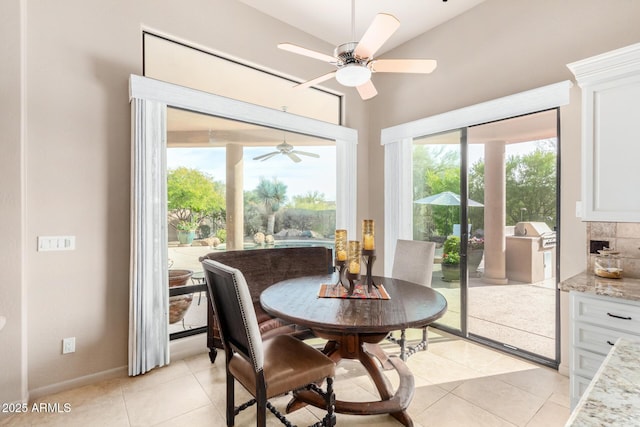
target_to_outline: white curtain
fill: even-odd
[[[385,202],[385,220],[384,224],[385,246],[385,254],[394,254],[397,239],[413,240],[413,190],[412,167],[412,138],[405,138],[397,141],[384,144],[385,158],[384,168],[385,180],[384,188]],[[393,261],[393,256],[384,256],[384,267],[385,275],[391,276]]]
[[[167,237],[166,184],[165,174],[166,168],[166,105],[156,101],[131,98],[132,120],[131,239],[129,349],[129,375],[134,376],[144,373],[154,368],[168,364],[170,360],[168,325],[168,270],[166,253],[158,249],[166,246]]]

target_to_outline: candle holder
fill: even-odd
[[[349,241],[348,250],[348,269],[346,275],[349,282],[348,295],[352,295],[354,291],[355,287],[355,282],[360,278],[361,248],[359,241]]]
[[[352,273],[347,270],[346,275],[346,277],[349,283],[349,287],[345,286],[347,290],[347,295],[350,296],[354,293],[357,282],[360,278],[360,274],[358,273]]]
[[[336,266],[336,270],[338,273],[338,278],[336,284],[336,285],[340,285],[345,286],[346,289],[348,287],[344,285],[343,280],[344,275],[347,270],[346,265],[347,267],[347,265],[346,261],[342,261],[336,260],[335,262]]]
[[[348,254],[347,247],[347,230],[343,229],[336,229],[335,232],[335,243],[334,248],[336,261],[340,261],[344,262],[347,261]]]
[[[343,229],[335,229],[335,243],[334,247],[335,255],[335,265],[339,275],[336,284],[340,284],[346,287],[343,283],[343,277],[346,270],[348,256],[347,239],[347,230]]]
[[[375,284],[372,278],[372,272],[373,264],[376,258],[375,250],[362,250],[362,257],[364,260],[366,267],[366,276],[365,283],[367,287],[367,291],[370,293],[372,291],[372,287],[378,288],[378,285]]]
[[[375,232],[374,221],[370,219],[365,219],[362,223],[362,237],[363,241],[362,250],[375,250]]]

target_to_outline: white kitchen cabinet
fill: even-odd
[[[640,302],[596,295],[573,291],[570,294],[571,338],[570,355],[571,359],[570,372],[570,386],[571,410],[575,407],[586,387],[594,376],[610,350],[618,339],[623,337],[633,341],[640,341]]]
[[[572,71],[582,92],[582,220],[589,221],[640,222],[640,193],[637,188],[640,181],[640,43],[569,64],[568,68]]]

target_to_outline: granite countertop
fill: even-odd
[[[592,273],[584,272],[563,281],[559,285],[559,289],[563,291],[575,291],[610,297],[626,299],[629,300],[640,301],[640,279],[627,278],[615,279],[608,279],[599,277]]]
[[[634,342],[620,338],[611,350],[566,423],[565,427],[626,426],[638,425],[640,421],[640,363],[638,363],[638,355],[640,351],[640,342]]]

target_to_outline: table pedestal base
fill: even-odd
[[[357,415],[389,414],[406,426],[414,426],[406,410],[414,395],[414,378],[406,364],[399,357],[388,357],[378,344],[387,334],[339,334],[313,330],[317,336],[329,340],[322,351],[336,363],[343,359],[355,359],[360,361],[373,381],[381,397],[380,401],[360,402],[354,402],[335,400],[335,411],[339,413]],[[295,410],[307,404],[322,408],[325,404],[321,397],[312,392],[306,391],[295,392],[294,397],[287,407],[287,413]],[[383,374],[383,369],[395,369],[399,376],[399,385],[395,393],[389,379]]]

